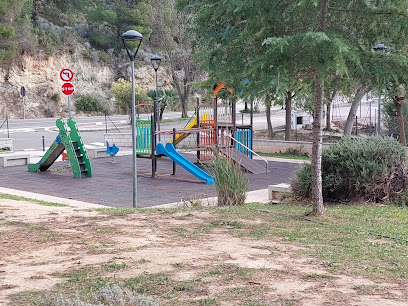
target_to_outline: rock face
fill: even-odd
[[[114,110],[114,99],[111,93],[111,83],[122,77],[129,81],[131,77],[130,61],[122,55],[110,64],[106,64],[98,58],[98,52],[87,52],[88,55],[86,59],[81,51],[89,49],[82,49],[72,53],[58,54],[48,58],[40,54],[35,56],[23,56],[14,62],[0,66],[0,119],[8,115],[10,119],[23,118],[22,98],[20,96],[20,89],[23,85],[27,91],[24,100],[26,118],[56,117],[67,115],[67,99],[61,92],[62,81],[59,76],[61,69],[68,68],[73,71],[74,76],[71,82],[75,87],[75,92],[70,96],[71,108],[75,113],[75,99],[81,95],[88,94],[95,96],[110,110]],[[147,90],[155,88],[155,76],[154,71],[149,62],[141,62],[136,60],[135,77],[135,84]],[[158,87],[171,87],[171,76],[167,68],[161,65],[158,76]],[[146,53],[142,58],[149,58]]]

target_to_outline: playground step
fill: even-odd
[[[244,168],[250,172],[254,174],[258,174],[265,173],[266,171],[266,167],[261,165],[256,161],[247,156],[235,148],[224,148],[220,150],[220,151],[231,159],[239,164]]]

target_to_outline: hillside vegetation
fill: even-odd
[[[49,55],[53,54],[57,49],[61,50],[61,45],[67,52],[74,52],[72,46],[76,43],[90,44],[90,46],[98,50],[118,52],[121,48],[120,34],[127,30],[132,29],[139,31],[148,39],[152,31],[149,15],[151,8],[148,0],[126,1],[80,0],[43,0],[39,1],[27,0],[1,0],[0,5],[0,60],[4,65],[5,61],[17,58],[25,53],[32,54],[43,52]]]

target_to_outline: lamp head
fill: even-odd
[[[151,63],[155,71],[157,71],[160,65],[162,58],[158,56],[155,55],[150,58]]]
[[[135,61],[134,60],[138,51],[143,38],[142,34],[134,30],[128,30],[128,31],[122,34],[121,37],[122,41],[124,45],[128,55],[131,61]],[[134,48],[136,52],[132,53],[131,53],[128,48]]]

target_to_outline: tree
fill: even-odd
[[[128,0],[100,1],[94,0],[92,5],[89,6],[87,14],[87,20],[90,26],[90,36],[89,38],[92,45],[97,48],[106,50],[113,48],[120,51],[123,47],[120,38],[121,34],[131,29],[138,31],[144,36],[144,40],[148,39],[151,33],[151,20],[147,17],[151,7],[148,0]]]
[[[2,0],[0,3],[0,61],[11,59],[20,53],[30,49],[31,48],[36,45],[36,40],[34,35],[32,35],[32,26],[30,17],[33,9],[33,1],[19,0]]]
[[[131,114],[131,106],[132,96],[131,83],[121,78],[116,82],[112,83],[112,87],[111,89],[116,101],[116,106],[125,114]],[[136,105],[141,104],[146,104],[151,103],[151,100],[147,94],[145,90],[136,85],[135,86],[135,97]]]
[[[154,26],[154,30],[151,38],[151,42],[166,53],[170,66],[173,83],[176,89],[181,102],[182,110],[182,119],[188,116],[187,111],[187,107],[192,89],[192,84],[200,75],[198,67],[192,57],[192,38],[187,30],[190,25],[188,16],[181,14],[175,10],[175,0],[152,0],[152,17]]]
[[[395,46],[401,46],[408,36],[407,0],[387,1],[376,1],[362,0],[358,1],[336,0],[301,1],[281,0],[268,1],[256,0],[252,1],[230,0],[217,1],[205,0],[179,0],[179,5],[194,15],[194,26],[197,42],[201,48],[201,63],[203,68],[208,71],[210,78],[224,79],[233,84],[244,76],[252,80],[248,86],[271,88],[284,88],[294,80],[310,79],[313,83],[314,95],[313,124],[313,147],[311,169],[313,213],[317,215],[324,215],[322,188],[321,156],[322,152],[322,116],[325,82],[332,76],[348,78],[350,69],[365,69],[363,60],[366,55],[373,52],[371,47],[384,38]]]

